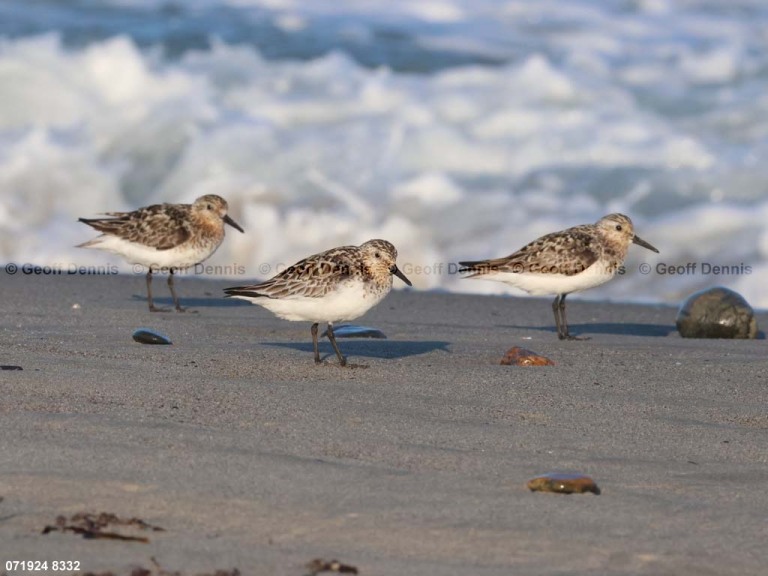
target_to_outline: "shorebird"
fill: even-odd
[[[346,358],[341,354],[334,335],[333,323],[357,318],[379,303],[392,289],[394,275],[411,287],[411,282],[396,266],[397,251],[390,242],[374,238],[359,246],[346,246],[334,248],[309,257],[302,260],[270,279],[259,284],[235,287],[224,289],[227,296],[247,300],[269,310],[282,319],[312,322],[311,330],[315,363],[321,363],[318,347],[318,326],[321,321],[328,324],[327,334],[341,365],[346,366]]]
[[[559,339],[584,340],[569,333],[565,310],[565,299],[568,294],[598,286],[612,279],[624,262],[630,244],[635,243],[658,254],[657,249],[636,235],[630,218],[622,214],[614,213],[604,217],[594,224],[581,225],[540,237],[509,256],[488,260],[460,262],[460,272],[473,272],[468,278],[484,279],[499,281],[521,289],[532,295],[556,295],[552,305]]]
[[[168,284],[176,310],[180,312],[185,310],[180,305],[174,287],[174,273],[204,261],[212,255],[222,242],[225,235],[224,224],[228,224],[243,233],[243,229],[227,214],[228,206],[226,200],[217,195],[207,195],[197,198],[193,204],[158,204],[140,208],[131,212],[106,212],[106,218],[78,219],[103,234],[77,246],[83,248],[94,248],[104,250],[120,255],[130,263],[147,268],[146,280],[149,311],[165,311],[154,306],[151,291],[152,271],[169,271]]]

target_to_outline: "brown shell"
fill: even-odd
[[[531,491],[537,491],[567,494],[571,494],[591,492],[596,495],[600,495],[600,489],[592,478],[586,475],[558,473],[551,473],[538,477],[534,478],[528,481],[527,486]]]
[[[502,365],[529,366],[551,366],[555,365],[553,361],[546,357],[537,354],[527,349],[519,347],[513,347],[507,351],[500,363]]]

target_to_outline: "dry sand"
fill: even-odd
[[[24,371],[0,371],[0,574],[7,560],[77,560],[83,571],[129,573],[132,566],[152,567],[152,556],[167,570],[189,574],[236,567],[244,574],[301,576],[311,558],[335,558],[358,567],[361,575],[482,575],[539,574],[742,576],[768,573],[768,367],[765,341],[684,340],[674,330],[674,307],[568,302],[572,331],[592,336],[587,342],[558,342],[548,300],[397,292],[356,323],[382,328],[389,340],[339,340],[350,361],[368,368],[341,369],[326,340],[321,347],[329,365],[313,365],[308,324],[283,322],[255,305],[221,299],[221,288],[233,284],[182,277],[177,284],[183,302],[199,312],[151,314],[145,309],[143,277],[23,276],[3,276],[0,288],[0,364],[20,364]],[[150,544],[88,539],[69,533],[40,534],[57,517],[83,511],[138,517],[167,531],[149,533]],[[600,496],[531,493],[525,481],[553,470],[591,474],[603,490]],[[522,368],[497,365],[506,350],[518,344],[552,358],[556,367]],[[146,326],[169,335],[173,346],[146,346],[131,341],[132,332]],[[156,282],[156,295],[167,296],[162,280]]]

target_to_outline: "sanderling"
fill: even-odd
[[[140,265],[148,269],[146,277],[149,311],[162,311],[154,306],[151,291],[151,281],[153,270],[169,270],[168,285],[177,311],[182,311],[174,287],[174,273],[204,261],[214,253],[225,237],[224,222],[240,231],[245,232],[227,213],[228,206],[226,200],[217,195],[207,195],[197,198],[193,204],[159,204],[137,209],[131,212],[118,212],[106,213],[107,218],[79,219],[103,234],[77,247],[102,249],[122,256],[131,264]]]
[[[568,294],[598,286],[610,280],[616,273],[624,262],[630,243],[634,243],[658,253],[656,248],[635,235],[632,222],[627,216],[620,214],[609,214],[594,224],[582,225],[542,236],[509,256],[489,260],[460,262],[462,272],[474,272],[466,277],[500,281],[521,289],[533,295],[557,295],[552,305],[559,339],[580,339],[569,334],[565,311],[565,299]]]
[[[321,363],[318,347],[318,323],[328,322],[327,334],[342,367],[346,365],[346,360],[339,350],[333,331],[333,323],[356,319],[377,304],[390,292],[393,282],[392,275],[396,275],[409,286],[413,285],[396,265],[397,251],[390,242],[374,238],[359,246],[346,246],[331,249],[304,259],[263,283],[224,289],[228,296],[243,299],[264,307],[285,320],[312,322],[311,332],[313,342],[315,363]]]

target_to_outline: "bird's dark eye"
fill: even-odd
[[[207,208],[208,210],[212,210],[214,209],[212,204],[207,204]]]
[[[374,256],[376,259],[380,259],[381,257],[380,252],[376,252],[375,251]]]
[[[622,231],[622,229],[623,229],[621,224],[617,224],[615,228],[617,232],[618,231]]]

